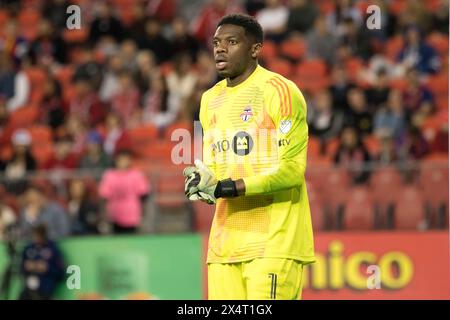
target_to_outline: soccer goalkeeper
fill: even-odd
[[[217,204],[210,234],[207,259],[208,267],[208,299],[301,299],[303,266],[314,261],[314,247],[309,205],[304,175],[306,164],[308,133],[306,118],[307,107],[302,94],[293,82],[258,65],[258,56],[262,48],[263,34],[261,27],[255,19],[247,15],[235,14],[223,17],[219,23],[213,39],[214,54],[217,71],[224,79],[203,94],[200,109],[200,119],[204,132],[203,161],[195,160],[195,166],[184,169],[186,195],[191,200]]]

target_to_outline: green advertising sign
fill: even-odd
[[[136,236],[88,237],[69,238],[59,241],[58,244],[63,253],[66,266],[73,266],[68,269],[67,280],[59,286],[55,298],[60,299],[87,299],[91,298],[112,299],[202,299],[202,240],[200,235],[191,234],[187,235]],[[0,272],[5,268],[7,259],[4,245],[0,245]],[[17,276],[14,283],[16,288],[18,281]]]

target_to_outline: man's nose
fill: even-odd
[[[226,52],[227,49],[225,45],[220,43],[219,43],[215,49],[216,51],[216,53],[221,53]]]

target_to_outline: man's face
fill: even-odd
[[[234,78],[244,72],[253,58],[256,58],[256,51],[251,47],[254,47],[253,42],[246,36],[244,28],[239,26],[228,24],[218,27],[213,39],[214,55],[216,66],[216,70],[218,71],[219,75],[225,78]]]

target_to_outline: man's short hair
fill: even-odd
[[[230,14],[223,17],[219,22],[217,26],[218,27],[225,24],[229,24],[243,27],[245,31],[246,35],[250,35],[250,36],[254,37],[256,43],[263,43],[264,34],[261,26],[255,18],[249,15],[243,14]]]

